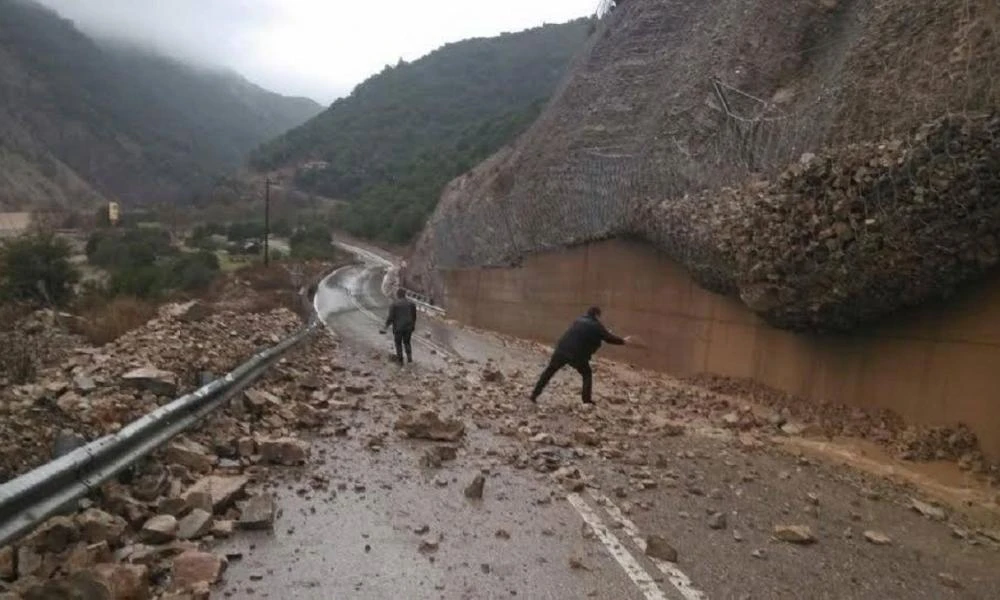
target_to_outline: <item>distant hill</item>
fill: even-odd
[[[564,75],[573,56],[582,48],[592,24],[588,18],[562,24],[550,25],[492,38],[475,39],[449,44],[416,61],[385,68],[314,119],[263,146],[252,154],[251,165],[261,171],[295,167],[298,188],[351,202],[342,224],[353,233],[399,243],[408,241],[421,229],[446,183],[515,138],[533,121]]]
[[[70,205],[113,197],[135,204],[183,199],[224,171],[241,165],[252,148],[317,114],[323,108],[309,99],[284,97],[261,88],[232,73],[191,66],[149,52],[92,40],[52,11],[27,0],[0,0],[0,208],[27,208],[42,205]]]

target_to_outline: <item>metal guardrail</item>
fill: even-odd
[[[444,309],[431,303],[431,299],[427,296],[415,292],[406,288],[400,288],[404,290],[406,297],[415,303],[419,309],[434,315],[443,317],[447,313]]]
[[[314,313],[307,325],[275,346],[258,353],[228,374],[160,408],[128,425],[118,432],[96,440],[0,486],[0,547],[14,541],[50,517],[59,513],[133,463],[152,452],[195,424],[226,401],[249,386],[286,352],[306,339],[318,328],[319,320]]]

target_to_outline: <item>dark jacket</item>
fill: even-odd
[[[560,355],[572,361],[588,361],[591,357],[600,347],[603,341],[615,345],[625,345],[625,340],[608,331],[596,317],[584,316],[577,319],[558,341],[555,351],[555,355]]]
[[[417,318],[417,312],[416,305],[408,299],[404,298],[394,301],[390,308],[388,316],[385,324],[385,328],[393,327],[393,331],[398,333],[414,331]]]

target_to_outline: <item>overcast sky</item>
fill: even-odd
[[[370,75],[401,59],[413,60],[448,42],[521,30],[546,23],[559,23],[593,13],[599,0],[265,0],[41,0],[90,34],[142,41],[174,56],[232,68],[263,87],[286,94],[307,96],[325,104],[346,93]]]

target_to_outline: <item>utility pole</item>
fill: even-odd
[[[264,263],[265,267],[269,266],[269,243],[270,221],[270,190],[271,182],[268,176],[265,180],[265,212],[264,223],[265,227],[264,238]]]

